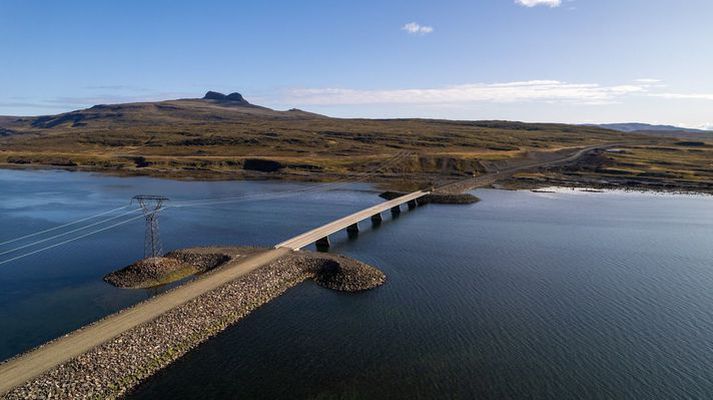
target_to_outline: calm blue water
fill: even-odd
[[[350,255],[385,270],[389,280],[382,288],[358,295],[331,292],[307,281],[193,351],[138,389],[131,397],[144,399],[239,398],[405,398],[678,399],[713,398],[713,198],[613,193],[538,193],[485,190],[476,192],[484,201],[472,206],[424,206],[373,229],[365,229],[355,241],[338,234],[331,251]],[[0,358],[9,356],[153,294],[149,291],[117,290],[101,282],[100,276],[141,256],[143,241],[143,221],[137,222],[0,267]],[[310,186],[279,183],[225,183],[177,182],[143,178],[109,178],[76,173],[0,171],[0,241],[124,204],[134,193],[163,193],[175,199],[225,197],[248,191],[273,192]],[[379,201],[365,186],[347,190],[309,193],[291,198],[167,210],[160,221],[166,249],[214,243],[273,244],[313,226]]]

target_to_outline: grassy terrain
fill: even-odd
[[[451,180],[481,174],[493,166],[525,158],[533,152],[549,152],[565,148],[626,141],[637,145],[623,153],[610,155],[617,161],[605,168],[618,168],[631,163],[631,170],[653,172],[673,155],[682,175],[695,176],[693,164],[710,153],[707,147],[686,147],[677,152],[647,148],[646,144],[680,149],[671,139],[627,134],[599,128],[556,124],[532,124],[502,121],[461,121],[410,119],[375,120],[371,119],[336,119],[298,110],[276,111],[262,107],[238,105],[230,102],[198,99],[185,99],[150,103],[103,105],[54,116],[36,117],[0,117],[0,167],[58,167],[121,174],[137,174],[179,178],[224,179],[276,178],[289,179],[335,180],[374,170],[395,155],[401,155],[400,163],[384,166],[372,180],[421,182]],[[609,174],[604,170],[595,170],[592,174]],[[555,171],[547,174],[554,176],[563,172]]]
[[[685,141],[668,139],[650,144],[627,145],[589,155],[578,162],[567,166],[517,174],[511,184],[517,186],[569,185],[574,186],[609,187],[635,189],[650,189],[670,191],[713,193],[713,141]]]

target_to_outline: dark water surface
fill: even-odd
[[[356,241],[336,234],[332,251],[347,254],[379,267],[389,276],[386,286],[358,295],[332,292],[309,282],[299,285],[193,351],[140,387],[130,398],[150,399],[241,398],[291,399],[354,398],[385,399],[395,398],[682,399],[713,398],[713,198],[706,197],[615,193],[540,193],[485,190],[476,192],[484,201],[472,206],[424,206],[372,230],[367,223]],[[155,293],[151,291],[119,290],[103,283],[100,276],[141,256],[143,241],[143,221],[137,221],[0,267],[0,358],[8,357]],[[311,187],[297,184],[229,182],[177,182],[143,178],[109,178],[76,173],[0,171],[0,242],[124,204],[134,193],[160,193],[176,199],[226,197],[245,192],[278,192]],[[166,249],[202,244],[227,243],[270,245],[334,218],[378,202],[375,194],[358,185],[345,190],[306,193],[290,198],[168,209],[160,219]],[[1,252],[18,243],[0,247]]]

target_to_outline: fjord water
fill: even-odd
[[[193,351],[137,389],[130,397],[140,399],[245,398],[557,398],[676,399],[713,397],[713,202],[711,197],[623,193],[543,193],[478,190],[482,203],[466,206],[427,205],[372,229],[367,221],[357,239],[335,234],[331,251],[346,254],[381,268],[389,276],[386,286],[360,294],[334,293],[309,282],[299,285]],[[0,267],[0,358],[5,358],[152,295],[156,291],[115,289],[101,281],[101,276],[142,256],[143,222],[137,221]],[[147,178],[119,178],[53,171],[0,171],[0,216],[3,222],[1,241],[125,204],[134,193],[159,193],[179,200],[228,197],[247,192],[273,193],[311,187],[299,184],[251,182],[179,182]],[[291,197],[166,210],[160,219],[166,249],[220,243],[268,245],[378,201],[374,191],[360,184],[333,191],[312,191]]]

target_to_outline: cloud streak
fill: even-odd
[[[428,34],[433,32],[433,27],[429,26],[421,25],[415,22],[411,22],[404,25],[400,28],[410,34],[417,35],[423,35]]]
[[[553,80],[533,80],[526,81],[499,83],[480,83],[456,85],[437,88],[380,90],[365,90],[338,88],[294,89],[287,92],[288,102],[313,105],[348,105],[371,104],[450,104],[488,102],[510,103],[539,101],[550,102],[561,102],[585,104],[608,104],[628,95],[647,92],[649,85],[641,83],[607,86],[588,83],[570,83]]]
[[[523,6],[533,8],[531,7],[540,6],[559,7],[563,2],[560,0],[515,0],[515,4],[516,3]]]
[[[669,99],[688,100],[709,100],[713,101],[713,93],[658,93],[654,94],[651,94],[651,96]]]
[[[16,111],[20,109],[20,115],[36,115],[61,112],[65,112],[89,107],[100,104],[117,104],[126,103],[159,101],[189,97],[198,97],[197,93],[175,92],[152,92],[154,93],[120,95],[122,94],[101,94],[81,96],[62,96],[42,98],[38,97],[19,97],[11,98],[10,101],[0,101],[0,115],[17,115]]]

